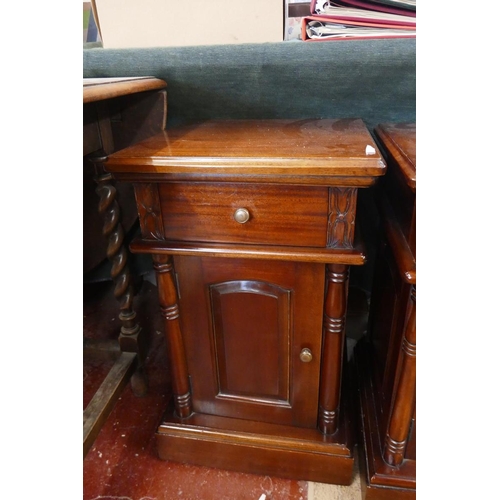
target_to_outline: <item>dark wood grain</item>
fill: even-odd
[[[382,124],[375,128],[375,137],[387,160],[388,166],[387,175],[383,178],[384,191],[394,212],[400,230],[403,234],[414,256],[416,257],[416,123],[403,123],[401,124]]]
[[[158,174],[171,174],[194,173],[198,175],[208,175],[237,173],[241,175],[265,175],[269,183],[275,181],[282,175],[302,177],[315,176],[339,176],[356,178],[360,182],[365,178],[369,180],[385,173],[385,166],[377,147],[361,120],[249,120],[229,121],[209,121],[172,129],[114,155],[108,159],[107,170],[116,174],[136,172]],[[367,145],[373,152],[367,153]]]
[[[371,365],[372,367],[372,354],[369,344],[364,342],[359,342],[355,349],[354,363],[359,395],[357,411],[359,421],[359,433],[360,469],[363,499],[370,500],[416,500],[416,460],[407,458],[397,468],[386,463],[382,456],[383,442],[380,438],[378,416],[379,412],[378,403],[380,399],[372,384]]]
[[[209,285],[209,293],[213,325],[213,343],[216,363],[218,390],[217,398],[247,402],[263,402],[289,407],[291,382],[290,357],[289,347],[292,336],[291,320],[292,291],[276,284],[248,278],[239,280],[233,278],[229,281],[225,281]]]
[[[106,246],[101,235],[102,227],[101,217],[97,210],[99,199],[95,192],[95,176],[100,173],[88,159],[92,155],[105,156],[156,134],[166,127],[166,91],[160,90],[139,91],[142,86],[127,89],[133,94],[128,94],[126,86],[121,87],[121,94],[110,96],[108,90],[114,86],[105,79],[93,79],[92,87],[96,98],[83,104],[83,195],[84,273],[91,271],[106,259]],[[120,222],[126,233],[130,231],[137,219],[133,188],[129,183],[113,183],[116,190],[121,212]]]
[[[172,379],[173,393],[177,415],[184,418],[189,416],[192,412],[192,398],[185,349],[185,343],[181,333],[179,316],[178,295],[176,288],[172,257],[163,255],[154,255],[153,258],[157,279],[159,298],[161,313],[165,320],[165,328]]]
[[[164,237],[171,240],[282,245],[325,247],[327,234],[328,189],[323,187],[280,186],[261,184],[205,183],[175,183],[159,185],[161,209],[170,216],[164,220]],[[234,218],[234,212],[241,207],[249,211],[250,219],[244,223],[238,223]]]
[[[331,248],[353,248],[355,230],[357,189],[349,188],[333,187],[329,189],[329,197],[327,247]]]
[[[173,415],[172,407],[168,409],[157,432],[157,447],[160,458],[186,463],[207,464],[224,469],[259,474],[337,484],[350,484],[352,480],[353,452],[353,440],[349,420],[351,413],[349,398],[344,398],[341,403],[341,408],[337,432],[333,435],[325,435],[315,429],[268,423],[244,419],[194,413],[188,421],[184,421]]]
[[[233,259],[185,257],[175,257],[175,267],[180,283],[180,300],[182,327],[187,349],[189,370],[192,377],[194,411],[306,427],[316,427],[318,398],[317,391],[310,389],[318,387],[320,365],[324,270],[324,265],[281,261],[275,262]],[[310,348],[314,359],[308,363],[300,362],[299,355],[302,348]],[[231,290],[222,305],[216,293],[223,285]],[[198,304],[194,314],[193,304]]]
[[[411,290],[411,300],[408,306],[408,317],[405,324],[399,360],[398,372],[394,387],[394,398],[389,419],[389,425],[386,433],[384,447],[384,460],[390,465],[399,466],[404,459],[414,412],[416,387],[416,291],[414,285]]]
[[[400,123],[398,124],[381,124],[375,128],[375,133],[382,144],[384,151],[397,166],[395,169],[399,170],[406,185],[416,192],[416,123]]]
[[[130,246],[132,252],[154,254],[191,255],[201,255],[218,257],[243,258],[263,260],[283,260],[325,263],[341,263],[349,265],[363,265],[366,260],[365,248],[362,241],[357,240],[353,249],[339,250],[334,250],[326,248],[294,247],[289,246],[247,245],[243,246],[234,244],[210,243],[195,243],[166,240],[162,241],[134,240]]]
[[[321,376],[319,410],[318,427],[325,434],[333,434],[337,430],[340,406],[340,396],[345,330],[345,319],[347,303],[348,277],[348,266],[339,264],[330,264],[327,268],[326,289],[323,324],[322,372]]]

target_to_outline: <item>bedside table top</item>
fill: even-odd
[[[201,175],[205,178],[232,176],[266,177],[269,182],[281,182],[278,177],[294,177],[300,183],[314,183],[321,178],[320,184],[327,184],[332,176],[349,178],[347,184],[367,185],[373,182],[373,178],[384,174],[386,167],[381,154],[361,119],[306,119],[302,120],[212,120],[173,128],[110,156],[105,168],[112,173],[125,174]]]
[[[380,124],[375,129],[375,133],[379,138],[384,148],[386,148],[388,153],[397,164],[404,177],[406,183],[414,192],[416,189],[416,123],[394,123],[392,124]]]

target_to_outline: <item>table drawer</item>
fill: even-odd
[[[164,238],[183,241],[265,244],[325,247],[327,238],[328,200],[328,187],[254,184],[202,183],[160,183],[158,187],[164,230]]]

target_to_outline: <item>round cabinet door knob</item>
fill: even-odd
[[[233,217],[235,221],[242,224],[246,223],[249,219],[250,215],[249,211],[245,208],[239,208],[234,212]]]
[[[311,362],[313,357],[313,356],[310,350],[306,348],[302,349],[299,356],[301,361],[305,363]]]

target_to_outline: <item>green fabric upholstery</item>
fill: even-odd
[[[362,118],[371,131],[379,122],[416,121],[416,39],[397,39],[393,40],[368,40],[307,43],[295,42],[187,47],[119,49],[89,48],[83,51],[83,77],[154,76],[166,81],[168,85],[168,127],[190,120],[242,118],[334,118],[353,117]]]

